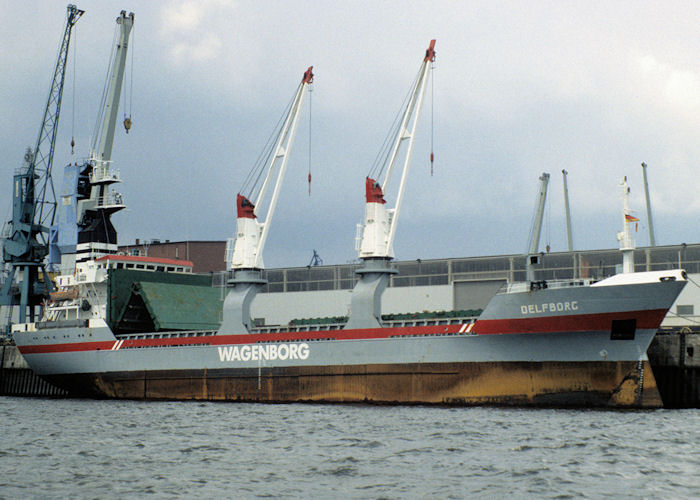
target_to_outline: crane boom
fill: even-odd
[[[429,74],[429,63],[435,61],[434,38],[427,49],[416,80],[412,88],[386,163],[386,176],[382,185],[368,176],[365,181],[365,192],[366,200],[364,225],[358,225],[357,248],[364,265],[355,271],[359,278],[352,292],[349,319],[344,329],[373,328],[382,328],[381,313],[381,297],[389,282],[390,276],[398,271],[391,267],[390,261],[394,256],[393,247],[396,225],[403,197],[416,129]],[[385,209],[384,191],[390,181],[401,145],[408,140],[396,205],[394,209]]]
[[[91,151],[91,157],[107,162],[111,160],[111,156],[122,84],[126,63],[129,35],[134,23],[134,14],[130,13],[127,17],[126,11],[122,10],[116,21],[119,28],[119,38],[115,47],[111,70],[108,74],[109,82],[105,89],[102,109],[100,115],[103,119],[99,128],[99,132],[94,135]]]
[[[65,77],[66,65],[70,43],[72,29],[84,12],[71,3],[67,7],[67,18],[50,89],[35,147],[25,154],[26,167],[14,177],[13,210],[13,217],[7,237],[3,242],[3,260],[10,265],[10,271],[2,288],[0,303],[7,305],[20,305],[19,318],[20,322],[25,322],[28,307],[30,318],[33,322],[34,310],[53,287],[44,267],[44,260],[48,253],[49,244],[48,239],[49,228],[55,220],[56,201],[55,192],[51,175]],[[21,276],[22,283],[19,292],[11,290],[15,276]],[[39,277],[39,273],[43,274],[43,281]]]
[[[653,220],[650,202],[649,188],[648,184],[647,175],[647,164],[644,162],[641,163],[643,173],[643,177],[645,193],[646,209],[648,223],[649,235],[649,245],[653,247],[655,246],[655,236],[654,229]]]
[[[529,245],[529,251],[526,263],[526,279],[531,282],[535,281],[535,270],[534,266],[540,263],[538,252],[546,199],[548,185],[550,173],[543,173],[539,178],[540,182],[537,199],[533,224],[531,231],[531,239]]]
[[[365,222],[358,240],[359,258],[394,258],[393,243],[396,232],[396,226],[403,198],[414,143],[415,133],[429,76],[430,63],[435,60],[435,46],[436,40],[432,39],[427,50],[415,83],[411,89],[410,96],[398,128],[386,166],[386,174],[381,186],[374,179],[367,177],[366,182],[366,213]],[[383,196],[391,179],[401,147],[406,140],[407,143],[400,183],[395,206],[392,210],[386,208]]]
[[[33,159],[29,165],[28,173],[38,175],[40,180],[35,199],[43,202],[34,204],[34,208],[39,211],[31,219],[46,227],[50,226],[54,222],[56,201],[51,172],[52,167],[61,106],[67,60],[72,29],[84,12],[71,3],[67,7],[67,20],[49,94],[35,148]],[[48,194],[46,190],[50,188],[52,200],[45,200]],[[44,207],[47,203],[49,207],[49,213],[44,215]]]
[[[231,269],[264,269],[262,253],[269,232],[270,224],[273,218],[286,168],[290,150],[293,143],[299,116],[305,96],[305,90],[313,81],[312,65],[305,72],[299,85],[287,115],[277,137],[273,148],[266,162],[266,176],[254,204],[245,196],[239,193],[237,197],[237,231],[230,265]],[[258,210],[274,180],[274,187],[264,222],[258,222]]]
[[[567,238],[568,248],[569,252],[573,252],[573,243],[571,221],[571,216],[570,212],[569,199],[567,178],[568,172],[564,169],[562,170],[563,180],[563,188],[565,207],[566,226],[567,232]]]
[[[228,269],[227,292],[223,308],[223,315],[220,331],[229,332],[250,332],[254,324],[250,314],[252,302],[258,292],[267,282],[263,275],[262,252],[274,212],[285,171],[289,152],[293,142],[299,114],[303,101],[306,87],[313,82],[313,67],[309,67],[303,76],[283,124],[265,163],[267,171],[263,184],[254,204],[240,192],[236,197],[237,213],[237,229],[235,241],[229,240],[226,255]],[[274,178],[274,189],[265,220],[262,224],[256,220],[259,203],[263,202]]]
[[[534,255],[538,253],[541,231],[543,222],[544,210],[546,201],[547,191],[550,174],[544,173],[539,177],[540,183],[535,212],[535,216],[529,250],[529,255]]]

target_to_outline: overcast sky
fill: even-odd
[[[364,214],[364,180],[417,72],[430,39],[437,38],[433,93],[428,93],[420,122],[395,244],[396,259],[456,257],[526,252],[540,173],[550,172],[551,180],[541,247],[549,243],[553,251],[567,250],[561,170],[567,169],[576,249],[614,248],[620,224],[620,180],[627,174],[632,190],[631,205],[639,219],[638,246],[649,244],[640,162],[647,162],[657,245],[700,242],[700,6],[696,1],[408,2],[399,1],[295,2],[214,0],[103,2],[92,0],[77,3],[86,12],[74,29],[54,166],[55,184],[60,193],[63,165],[86,157],[107,69],[117,14],[122,8],[135,13],[126,82],[132,97],[121,103],[120,120],[130,112],[134,124],[128,136],[120,128],[112,156],[124,182],[119,187],[129,208],[112,217],[123,245],[136,239],[225,240],[235,231],[235,196],[295,90],[305,69],[313,64],[316,77],[310,100],[306,101],[264,257],[267,267],[307,265],[315,248],[327,265],[354,260],[355,227]],[[22,3],[1,0],[0,7],[11,14],[0,31],[0,150],[4,172],[0,179],[0,200],[6,220],[11,216],[11,174],[21,165],[25,148],[35,143],[65,20],[65,2],[45,1]],[[434,174],[430,176],[430,135],[436,156]],[[388,188],[386,199],[392,207],[398,185]],[[71,134],[77,139],[76,155],[70,155]],[[313,178],[309,197],[307,179],[309,165]]]

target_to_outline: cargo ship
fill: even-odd
[[[160,286],[194,289],[183,296],[193,304],[198,286],[148,281],[149,272],[161,280],[187,277],[187,273],[126,270],[119,267],[130,264],[153,268],[183,266],[181,261],[165,262],[144,257],[135,261],[116,256],[79,267],[77,278],[64,288],[78,290],[76,298],[58,297],[48,311],[61,314],[59,318],[13,326],[13,336],[24,358],[42,378],[76,396],[147,399],[188,399],[281,402],[348,402],[640,407],[662,406],[645,352],[658,327],[686,281],[682,270],[618,275],[592,284],[583,282],[547,283],[547,288],[533,290],[513,284],[496,296],[477,319],[430,319],[377,328],[345,328],[341,325],[263,328],[247,330],[171,330],[172,323],[157,331],[115,334],[106,321],[106,310],[115,305],[108,295],[111,281],[125,274],[134,281],[134,294],[157,294]],[[191,307],[186,307],[183,316],[187,320]]]
[[[240,191],[237,197],[237,231],[227,251],[228,270],[220,287],[213,286],[211,277],[192,274],[192,262],[118,254],[111,215],[125,206],[120,198],[107,194],[107,187],[120,180],[101,151],[80,167],[67,167],[60,218],[65,224],[58,236],[62,270],[40,320],[15,323],[11,332],[20,352],[39,376],[73,395],[106,398],[280,402],[475,405],[582,406],[629,408],[659,407],[662,403],[645,352],[665,315],[687,282],[683,270],[629,273],[629,226],[624,225],[627,240],[621,239],[624,272],[602,280],[535,280],[536,251],[527,255],[528,281],[504,285],[479,316],[385,320],[381,314],[381,296],[392,274],[393,244],[420,109],[435,51],[433,40],[427,49],[384,166],[377,172],[385,178],[380,184],[372,172],[365,179],[365,219],[357,234],[358,257],[362,262],[347,321],[323,325],[308,323],[280,326],[257,326],[250,316],[250,305],[265,283],[262,255],[306,89],[313,81],[312,67],[305,72],[267,161],[263,185],[251,189],[257,196]],[[387,209],[384,194],[402,150],[403,168],[395,208]],[[259,222],[261,204],[268,206],[265,222]]]

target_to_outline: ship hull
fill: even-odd
[[[496,296],[476,322],[456,323],[437,319],[420,325],[359,329],[335,329],[236,334],[221,332],[156,332],[116,337],[104,320],[97,318],[79,322],[26,324],[14,336],[21,353],[37,374],[73,395],[110,398],[290,402],[322,402],[395,404],[496,405],[642,408],[661,407],[661,399],[645,353],[660,324],[686,282],[653,276],[658,281],[639,284],[538,290]]]
[[[469,324],[388,329],[306,332],[258,336],[242,335],[121,341],[99,340],[110,335],[109,329],[55,330],[56,338],[93,335],[90,345],[69,342],[48,348],[44,345],[22,347],[26,359],[44,379],[76,396],[107,398],[209,400],[275,402],[364,402],[382,404],[502,405],[537,406],[658,407],[662,403],[645,352],[656,330],[637,330],[633,339],[613,340],[609,331],[528,333],[524,334],[473,334],[467,331]]]
[[[158,400],[202,400],[279,403],[298,402],[342,403],[473,405],[568,407],[656,408],[661,406],[661,399],[648,362],[505,362],[331,366],[202,370],[167,370],[72,374],[45,376],[47,381],[77,396],[105,398]]]

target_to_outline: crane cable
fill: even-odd
[[[132,25],[131,36],[131,65],[130,72],[129,95],[129,102],[128,117],[125,111],[123,124],[127,134],[128,134],[130,129],[132,125],[132,113],[133,91],[134,53],[134,49],[135,31]],[[124,99],[126,102],[126,87],[124,93]]]
[[[431,128],[430,149],[431,147],[430,156],[430,170],[431,178],[433,175],[434,153],[434,89],[434,61],[431,64],[431,71],[432,75],[431,82]]]
[[[258,188],[262,188],[259,184],[269,160],[271,159],[275,142],[275,138],[279,136],[284,123],[284,119],[289,113],[294,101],[294,97],[292,97],[267,140],[253,166],[248,173],[241,186],[238,192],[245,195],[249,198],[254,198]]]
[[[391,153],[394,140],[400,132],[401,120],[405,113],[408,107],[412,91],[415,87],[420,76],[420,70],[414,80],[401,105],[398,109],[381,147],[378,152],[367,176],[379,180],[388,164]]]
[[[76,71],[77,49],[77,37],[75,34],[73,37],[74,41],[73,58],[73,73],[72,102],[72,115],[71,144],[71,155],[74,155],[75,139],[74,140],[75,134],[74,135],[75,127],[75,103],[76,81]]]
[[[309,123],[308,146],[308,194],[310,198],[311,192],[311,185],[312,177],[311,172],[312,144],[311,140],[312,136],[312,92],[313,90],[311,86],[309,86]]]
[[[98,110],[98,114],[90,141],[90,155],[94,154],[97,147],[103,123],[102,122],[106,112],[106,103],[109,84],[111,76],[112,64],[116,56],[117,48],[118,32],[119,28],[117,24],[115,27],[112,44],[113,48],[108,63],[106,77]]]
[[[545,248],[547,253],[549,253],[551,249],[551,226],[552,228],[551,221],[551,203],[548,203],[546,207],[547,212],[546,233],[546,244]]]

